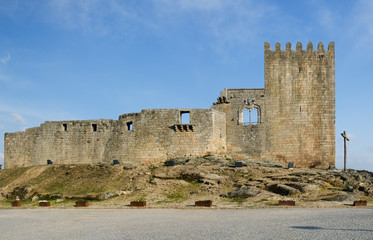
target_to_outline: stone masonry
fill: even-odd
[[[5,134],[5,168],[45,165],[49,160],[56,164],[111,163],[117,159],[120,163],[151,164],[178,157],[213,155],[227,156],[240,159],[247,158],[262,160],[272,160],[288,163],[292,162],[297,167],[315,167],[326,168],[331,165],[335,165],[335,68],[334,43],[331,42],[326,51],[321,41],[315,51],[311,41],[303,51],[301,43],[297,43],[296,50],[291,50],[291,44],[287,43],[284,51],[278,42],[274,50],[270,50],[270,44],[265,42],[265,89],[226,89],[221,92],[217,102],[209,109],[155,109],[143,110],[139,113],[122,114],[118,120],[94,120],[46,122],[39,127],[31,128],[25,131]]]

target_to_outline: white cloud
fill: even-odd
[[[367,47],[371,48],[371,43],[373,40],[373,1],[369,0],[359,0],[353,9],[351,16],[348,23],[350,24],[348,26],[350,37],[353,37],[355,44],[359,47],[367,49]]]
[[[200,10],[204,11],[209,10],[214,10],[221,9],[223,6],[224,2],[221,0],[202,0],[204,1],[198,0],[162,0],[160,1],[155,1],[156,4],[162,4],[173,5],[186,10]]]
[[[79,29],[86,33],[90,33],[93,32],[98,34],[105,35],[119,28],[125,22],[129,19],[136,18],[136,14],[129,10],[132,8],[130,2],[125,4],[121,1],[113,0],[104,1],[100,0],[54,0],[49,2],[48,9],[50,13],[49,18],[52,22],[56,22],[61,26],[68,29]]]
[[[17,113],[12,113],[12,116],[15,121],[22,124],[25,124],[26,122],[21,114]]]
[[[235,45],[253,40],[265,31],[270,32],[283,31],[277,27],[278,23],[271,20],[279,14],[276,6],[257,1],[245,1],[241,0],[233,1],[211,0],[202,1],[192,0],[154,0],[154,9],[158,22],[161,27],[186,23],[195,25],[202,32],[212,40],[211,47],[218,51],[226,49],[226,45]]]
[[[6,57],[0,58],[0,62],[3,64],[6,64],[11,58],[11,56],[8,52],[8,55]]]
[[[317,13],[317,17],[319,24],[327,30],[333,32],[338,31],[338,28],[336,23],[339,21],[339,14],[338,16],[337,12],[333,12],[329,9],[326,7],[320,7]]]

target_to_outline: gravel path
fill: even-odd
[[[0,210],[0,239],[137,239],[339,239],[373,239],[373,208],[327,209],[282,208],[282,209],[217,210],[199,209],[188,210],[168,209],[32,209],[8,209]]]

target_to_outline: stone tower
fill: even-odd
[[[318,44],[317,50],[313,50],[313,44],[309,42],[306,50],[302,50],[302,44],[298,42],[295,50],[291,50],[291,44],[287,42],[285,50],[281,50],[280,42],[276,44],[274,52],[270,48],[270,44],[265,42],[265,105],[263,122],[266,126],[265,147],[265,158],[288,162],[294,162],[297,167],[327,167],[335,164],[335,59],[334,42],[329,43],[328,50],[324,50],[323,42]]]

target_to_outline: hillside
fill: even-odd
[[[245,165],[241,167],[234,167],[234,160],[206,156],[202,158],[181,158],[173,160],[174,166],[165,166],[164,163],[152,166],[118,165],[55,165],[10,169],[0,171],[0,199],[2,207],[9,207],[9,203],[17,197],[23,201],[23,206],[37,206],[38,200],[45,199],[52,201],[52,207],[72,207],[75,199],[84,199],[91,200],[91,207],[122,207],[128,205],[130,201],[139,200],[146,200],[148,207],[172,207],[183,208],[193,205],[195,200],[212,200],[215,207],[224,208],[271,207],[280,199],[296,200],[298,206],[313,207],[346,206],[359,199],[373,201],[373,172],[349,170],[345,172],[339,170],[305,169],[298,168],[288,169],[277,163],[248,160],[239,160]]]

